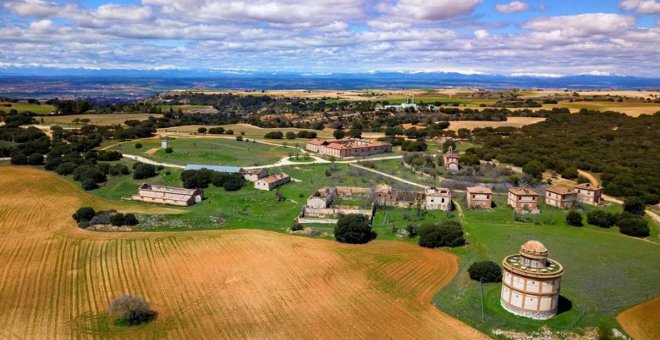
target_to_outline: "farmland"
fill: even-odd
[[[0,190],[17,194],[1,195],[0,244],[0,338],[136,338],[291,338],[348,337],[371,338],[384,334],[397,338],[479,338],[484,336],[428,304],[434,292],[450,281],[457,271],[457,257],[442,251],[425,249],[404,243],[376,241],[364,246],[340,245],[329,241],[289,236],[260,231],[237,231],[138,233],[92,233],[76,228],[70,215],[79,205],[90,204],[98,208],[119,207],[123,210],[136,211],[137,206],[114,203],[82,193],[67,180],[44,171],[31,168],[3,167],[0,173]],[[150,324],[128,328],[115,325],[106,314],[108,300],[126,293],[142,295],[154,305],[159,317]]]
[[[161,117],[162,115],[158,114],[136,113],[114,113],[110,114],[88,114],[72,115],[52,116],[44,117],[44,124],[59,125],[64,125],[81,126],[73,122],[75,120],[89,120],[88,124],[105,125],[111,125],[122,124],[127,120],[144,120],[150,117]]]
[[[53,105],[45,104],[34,103],[20,102],[15,103],[7,102],[0,102],[0,111],[5,111],[7,112],[13,109],[19,112],[19,113],[24,112],[31,112],[40,115],[45,115],[49,114],[55,110],[55,108]],[[4,105],[12,105],[9,107]]]
[[[635,339],[656,339],[660,338],[660,313],[657,312],[660,310],[660,297],[656,297],[656,298],[638,305],[626,310],[617,316],[617,320],[623,327],[625,331]]]

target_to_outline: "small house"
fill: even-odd
[[[167,149],[169,146],[169,137],[165,136],[162,136],[160,142],[161,140],[161,149]]]
[[[309,197],[307,201],[306,206],[310,208],[319,209],[329,208],[334,200],[336,196],[336,189],[329,187],[323,187],[315,192]]]
[[[597,185],[593,185],[590,183],[582,183],[584,184],[579,184],[574,187],[577,192],[577,202],[584,203],[592,205],[599,205],[602,199],[603,187]]]
[[[452,147],[450,147],[448,151],[443,156],[443,162],[445,169],[450,172],[457,172],[459,169],[459,156],[455,151],[454,152]]]
[[[525,188],[510,188],[508,191],[508,198],[507,202],[509,206],[513,207],[515,211],[521,211],[538,212],[538,193],[532,190]]]
[[[238,171],[243,177],[246,181],[255,182],[260,179],[268,176],[268,170],[264,168],[246,169],[242,168]]]
[[[467,196],[466,196],[468,208],[472,208],[489,209],[492,207],[493,193],[491,189],[486,187],[480,186],[476,186],[472,187],[467,187]]]
[[[545,203],[551,206],[562,209],[570,209],[574,207],[576,203],[577,199],[577,192],[574,190],[562,187],[549,187],[545,189]]]
[[[447,188],[442,188],[430,187],[425,190],[425,196],[426,209],[431,210],[437,210],[450,211],[452,204],[452,197],[451,190]]]
[[[288,174],[283,173],[279,173],[262,178],[254,182],[254,189],[269,191],[291,181],[291,179]]]

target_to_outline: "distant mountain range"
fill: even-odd
[[[193,70],[105,70],[37,68],[0,69],[0,95],[15,97],[73,97],[131,99],[146,97],[165,90],[185,88],[270,90],[275,89],[343,89],[347,90],[362,89],[381,89],[467,87],[489,89],[524,88],[563,89],[660,89],[660,78],[649,78],[613,75],[538,76],[530,75],[511,76],[487,74],[471,74],[436,72],[407,73],[403,72],[333,73],[273,73],[244,70],[231,71]]]

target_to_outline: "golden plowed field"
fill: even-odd
[[[74,225],[71,215],[79,206],[90,204],[98,208],[112,207],[134,212],[137,207],[98,199],[84,193],[65,179],[38,169],[2,166],[0,170],[0,333],[0,339],[83,338],[106,337],[139,338],[383,338],[414,339],[482,338],[482,334],[437,310],[430,302],[432,296],[457,273],[457,259],[453,255],[399,242],[373,242],[364,246],[341,245],[331,241],[310,239],[260,231],[157,232],[151,233],[107,233],[82,231]],[[116,327],[104,312],[112,297],[128,293],[142,295],[155,305],[160,317],[150,324],[131,328]]]
[[[617,316],[617,320],[622,326],[626,332],[636,340],[655,339],[660,339],[660,296],[626,310]]]

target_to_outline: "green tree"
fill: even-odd
[[[645,204],[643,200],[641,198],[632,196],[634,197],[629,197],[625,198],[624,203],[623,209],[627,212],[636,215],[643,216],[645,213]]]
[[[202,134],[206,134],[208,130],[206,129],[208,128],[202,127],[198,128],[198,133]]]
[[[615,216],[603,210],[592,210],[587,213],[587,223],[604,228],[608,228],[615,224]]]
[[[357,214],[350,214],[340,217],[335,227],[334,232],[335,239],[339,242],[343,243],[360,244],[366,243],[376,238],[377,234],[372,229],[368,219],[366,216]]]
[[[566,221],[568,225],[575,226],[583,226],[582,219],[582,215],[578,212],[574,210],[570,210],[572,211],[569,211],[566,217]]]
[[[126,295],[113,299],[110,304],[109,309],[109,314],[117,316],[120,322],[130,325],[135,325],[147,322],[155,318],[156,314],[151,308],[148,302],[143,297]]]
[[[500,266],[494,262],[490,261],[481,261],[472,263],[468,270],[469,275],[471,279],[483,282],[497,282],[501,280],[502,276],[502,272]]]
[[[534,160],[527,162],[523,167],[523,172],[537,179],[541,179],[543,173],[545,169],[542,163],[536,160]]]
[[[457,221],[446,220],[436,224],[427,223],[420,226],[418,230],[419,240],[419,245],[423,247],[432,248],[448,246],[446,247],[453,247],[460,246],[465,244],[464,233],[461,224]]]
[[[91,207],[81,207],[72,215],[73,219],[77,222],[81,222],[90,221],[96,214],[95,210]]]
[[[345,136],[346,135],[344,131],[339,129],[338,129],[333,132],[334,139],[343,139]]]

